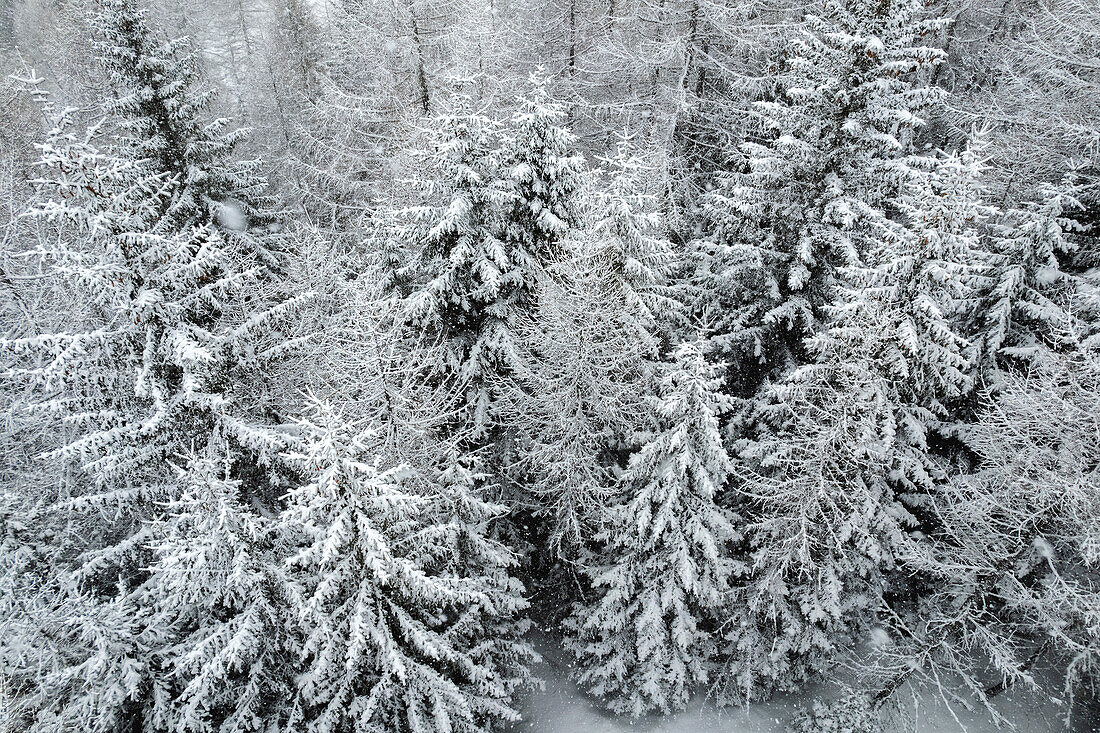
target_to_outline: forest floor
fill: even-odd
[[[779,697],[744,708],[734,707],[718,708],[708,702],[698,701],[681,714],[631,720],[612,716],[586,695],[570,680],[568,666],[560,652],[544,643],[536,643],[545,660],[536,669],[545,686],[532,693],[521,707],[524,720],[514,728],[517,733],[784,733],[788,722],[797,709],[809,703],[812,693]],[[933,692],[903,687],[898,693],[901,704],[897,733],[986,733],[1012,731],[1019,733],[1066,733],[1064,708],[1048,697],[1028,690],[1010,690],[994,699],[995,707],[1012,725],[998,727],[987,714],[977,709],[969,711],[957,704],[950,707]],[[1074,731],[1088,731],[1091,726],[1075,726]]]

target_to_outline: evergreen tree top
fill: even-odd
[[[513,114],[512,127],[505,139],[502,153],[507,175],[513,186],[513,202],[506,226],[506,236],[543,262],[559,254],[559,242],[579,220],[578,197],[583,185],[584,160],[576,151],[577,138],[564,125],[567,115],[565,107],[551,98],[548,78],[538,72],[529,79],[534,91],[520,99],[520,108]]]
[[[96,32],[102,60],[115,96],[104,104],[124,133],[123,142],[137,159],[144,160],[154,172],[166,174],[177,189],[171,206],[172,217],[184,222],[197,218],[218,223],[231,230],[268,222],[264,212],[266,181],[259,172],[259,161],[238,161],[232,154],[235,147],[247,137],[244,128],[230,129],[229,119],[209,117],[214,92],[203,85],[199,60],[185,39],[166,40],[150,27],[147,11],[134,0],[97,0]]]

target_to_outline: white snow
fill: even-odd
[[[696,700],[682,713],[665,716],[653,716],[633,721],[628,718],[615,717],[600,707],[597,701],[585,695],[569,678],[568,662],[561,658],[562,652],[549,642],[536,640],[536,644],[544,659],[535,672],[543,682],[543,688],[530,694],[520,709],[524,719],[513,728],[513,733],[785,733],[791,716],[817,694],[829,694],[827,689],[815,689],[801,695],[779,696],[765,703],[757,703],[746,709],[731,707],[719,709],[707,701]],[[989,716],[977,709],[969,711],[957,704],[950,708],[932,690],[923,693],[906,686],[898,693],[902,702],[903,723],[898,733],[1002,733],[1012,730],[1005,726],[997,727]],[[994,699],[996,710],[1016,727],[1014,733],[1066,733],[1064,722],[1065,710],[1050,699],[1025,689],[1012,689]]]
[[[229,200],[220,202],[215,213],[219,223],[224,228],[235,231],[244,231],[248,229],[248,220],[246,215],[240,206],[235,202]]]

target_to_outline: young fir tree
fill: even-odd
[[[979,335],[976,346],[980,350],[984,377],[992,383],[997,383],[999,371],[1017,362],[1033,359],[1041,348],[1055,346],[1068,335],[1074,322],[1067,311],[1073,278],[1063,271],[1059,260],[1073,253],[1074,245],[1069,235],[1077,226],[1067,215],[1068,211],[1079,207],[1072,188],[1047,184],[1040,187],[1043,200],[1010,209],[995,223],[985,275],[986,285],[981,310],[982,320],[974,326]]]
[[[509,700],[532,683],[528,665],[538,660],[537,653],[521,639],[532,625],[525,615],[528,604],[524,597],[524,585],[510,574],[517,564],[515,552],[492,536],[492,523],[506,514],[507,507],[484,499],[486,476],[475,472],[476,461],[453,452],[446,457],[447,466],[438,476],[427,493],[430,524],[425,531],[418,562],[429,571],[456,578],[477,579],[488,602],[471,604],[456,610],[456,617],[449,620],[448,636],[457,647],[467,649],[472,659],[484,668],[497,670],[495,675],[484,680],[484,689],[490,697],[503,701]],[[502,708],[498,711],[502,720],[519,719]]]
[[[410,243],[409,250],[420,253],[414,268],[419,279],[407,301],[410,323],[439,341],[438,378],[453,380],[465,394],[462,419],[473,427],[474,439],[484,439],[496,421],[494,377],[515,373],[521,360],[512,334],[517,313],[533,295],[535,262],[528,251],[518,247],[503,234],[502,210],[513,203],[494,162],[494,131],[489,120],[466,109],[439,119],[441,137],[432,153],[439,180],[427,186],[429,194],[438,194],[440,203],[402,211],[409,223],[398,229],[398,236]]]
[[[617,712],[637,717],[651,711],[682,710],[695,686],[705,681],[715,648],[714,635],[734,565],[727,555],[727,544],[737,538],[730,516],[714,501],[732,468],[718,429],[717,416],[725,405],[715,367],[707,362],[697,342],[678,346],[675,362],[662,377],[656,408],[660,431],[633,457],[622,480],[623,502],[612,508],[608,524],[598,537],[602,547],[597,565],[588,571],[596,597],[590,606],[579,607],[571,623],[577,637],[571,644],[579,660],[578,680]]]
[[[867,353],[845,355],[833,368],[806,373],[811,367],[797,370],[770,390],[769,401],[760,408],[771,429],[739,450],[744,466],[735,485],[745,538],[743,549],[748,561],[730,599],[731,618],[724,630],[727,641],[718,695],[721,702],[739,702],[764,697],[774,690],[794,690],[832,668],[839,654],[850,647],[876,613],[885,588],[884,574],[891,569],[911,517],[890,484],[892,436],[907,429],[890,409],[895,397],[888,383],[875,374],[875,362],[892,344],[867,344]],[[873,335],[876,328],[889,328],[889,322],[868,320],[861,326]]]
[[[520,107],[513,116],[501,153],[505,179],[509,180],[512,197],[505,215],[504,238],[512,249],[522,253],[523,259],[543,265],[562,258],[563,237],[578,223],[578,196],[583,184],[583,158],[575,152],[577,138],[562,124],[567,115],[564,106],[550,98],[549,79],[537,72],[529,80],[534,89],[520,100]]]
[[[712,233],[698,244],[695,308],[740,376],[741,388],[750,393],[768,376],[813,360],[803,346],[803,338],[819,331],[840,280],[838,269],[861,262],[890,201],[909,174],[907,156],[913,152],[913,129],[921,122],[919,117],[942,93],[927,83],[932,68],[943,59],[944,52],[922,44],[925,37],[943,27],[946,20],[928,20],[922,3],[915,0],[822,0],[804,20],[802,37],[794,41],[780,80],[780,97],[755,104],[761,137],[741,145],[748,170],[719,176],[717,187],[704,198],[702,213]]]
[[[974,155],[917,160],[897,202],[906,224],[883,224],[869,266],[840,270],[847,281],[837,303],[825,309],[833,321],[827,331],[807,341],[816,363],[798,369],[770,390],[761,414],[770,430],[757,440],[743,443],[741,454],[748,466],[739,488],[746,498],[746,534],[753,565],[734,596],[735,621],[730,627],[730,694],[748,697],[775,688],[790,689],[824,672],[865,630],[883,608],[887,579],[905,545],[907,529],[915,523],[911,510],[926,503],[939,473],[928,438],[950,414],[947,406],[971,389],[971,368],[967,341],[959,332],[967,314],[959,306],[973,302],[974,271],[979,267],[978,227],[983,214]]]
[[[466,495],[463,477],[448,481],[442,493],[452,495],[457,510],[451,527],[432,514],[440,498],[410,492],[411,470],[406,467],[385,469],[370,461],[371,432],[360,432],[324,405],[316,406],[312,418],[301,421],[305,448],[286,454],[308,481],[292,490],[282,523],[303,535],[303,546],[287,563],[294,572],[294,601],[305,634],[297,697],[289,726],[314,731],[486,731],[519,717],[512,707],[512,692],[527,679],[527,648],[512,635],[520,628],[507,622],[523,606],[518,585],[506,575],[506,550],[485,539],[480,523],[487,508]],[[471,554],[455,557],[455,548],[435,544],[457,539],[465,540]],[[495,639],[491,631],[507,632]]]
[[[168,517],[157,524],[156,561],[151,567],[146,603],[155,610],[157,624],[176,632],[168,654],[172,701],[171,729],[199,733],[247,733],[266,730],[286,716],[287,709],[278,703],[290,697],[295,645],[273,529],[273,524],[242,504],[241,480],[231,478],[233,461],[227,454],[210,456],[193,456],[180,473],[184,486],[179,496],[167,504]]]

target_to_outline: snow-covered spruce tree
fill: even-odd
[[[35,724],[48,731],[60,720],[80,720],[79,728],[112,730],[131,725],[156,725],[167,716],[164,679],[171,651],[144,638],[149,609],[145,603],[155,519],[165,517],[165,504],[180,490],[170,462],[192,449],[202,450],[217,430],[247,455],[235,468],[249,474],[249,498],[263,501],[267,478],[262,466],[283,443],[277,434],[263,426],[272,398],[264,386],[263,369],[283,355],[286,345],[274,327],[300,300],[275,301],[255,247],[182,205],[190,196],[176,174],[155,169],[137,137],[107,138],[101,125],[79,134],[71,132],[70,114],[62,112],[40,150],[42,175],[31,215],[55,232],[31,253],[72,290],[72,300],[61,320],[63,330],[7,340],[2,345],[16,362],[10,374],[34,392],[31,407],[60,430],[61,446],[47,454],[70,479],[51,509],[73,520],[61,542],[66,560],[57,569],[61,604],[80,597],[90,610],[72,617],[66,631],[76,640],[41,689],[49,698]],[[91,639],[116,634],[119,643],[145,644],[128,667],[127,656]],[[169,644],[168,629],[153,629],[156,643]],[[201,178],[202,168],[192,167],[189,175]]]
[[[652,363],[666,339],[675,309],[667,280],[672,264],[671,246],[660,234],[661,222],[643,188],[644,163],[621,150],[608,176],[593,175],[579,196],[580,225],[561,241],[561,255],[541,272],[538,302],[519,316],[516,331],[525,358],[520,376],[503,386],[502,418],[516,442],[506,471],[520,489],[512,503],[536,516],[514,522],[531,530],[531,585],[550,592],[534,596],[550,599],[549,618],[556,619],[562,610],[561,593],[577,587],[574,564],[599,528],[623,465],[649,424],[643,395],[653,392]]]
[[[532,683],[528,665],[538,660],[537,654],[522,638],[532,625],[525,614],[528,607],[522,583],[511,575],[517,560],[512,549],[492,537],[491,524],[506,513],[507,507],[484,499],[487,476],[476,471],[478,460],[451,452],[444,457],[446,465],[424,492],[427,499],[426,516],[430,522],[419,545],[422,555],[416,560],[427,570],[449,577],[476,580],[488,602],[469,604],[454,611],[456,617],[448,619],[447,636],[457,648],[466,649],[476,664],[497,672],[485,678],[483,690],[494,699],[508,701]],[[511,719],[515,716],[500,709],[501,719]]]
[[[567,546],[578,550],[599,522],[627,452],[637,447],[636,433],[644,429],[647,411],[643,395],[653,392],[653,361],[666,343],[678,306],[669,283],[675,264],[671,243],[663,236],[664,223],[653,196],[647,192],[646,174],[653,170],[622,141],[614,157],[606,159],[608,171],[594,171],[579,196],[580,224],[564,242],[563,259],[551,265],[537,309],[520,322],[526,352],[539,355],[529,363],[509,416],[524,438],[522,463],[532,470],[530,486],[546,505],[551,524],[550,543],[556,553]]]
[[[862,331],[866,320],[890,323],[885,340],[888,349],[874,365],[881,376],[892,384],[897,393],[896,401],[928,412],[932,421],[949,417],[945,403],[963,396],[972,386],[973,351],[966,336],[967,322],[978,301],[981,271],[985,263],[981,246],[982,225],[992,210],[982,202],[981,171],[976,149],[968,148],[962,152],[938,157],[912,157],[912,173],[896,201],[901,222],[879,227],[879,239],[866,254],[866,265],[841,270],[845,282],[834,305],[828,306],[833,322],[824,340],[807,342],[820,355],[827,348],[834,359],[843,359],[844,348],[826,344],[831,340],[853,342],[867,339]],[[859,354],[863,348],[853,345],[850,349]],[[922,433],[932,427],[926,419]]]
[[[507,550],[484,538],[483,515],[492,510],[467,493],[466,477],[451,475],[436,496],[410,491],[415,479],[407,465],[387,469],[370,460],[371,431],[362,432],[322,403],[301,424],[304,447],[285,455],[307,480],[291,491],[282,522],[288,532],[302,534],[302,547],[287,561],[293,575],[294,602],[304,634],[302,665],[290,726],[291,730],[425,733],[442,730],[480,732],[519,718],[511,706],[513,690],[527,679],[528,650],[516,638],[506,635],[493,638],[493,632],[519,633],[519,625],[508,625],[509,617],[523,608],[519,585],[506,574]],[[454,548],[438,544],[461,539],[472,553],[456,558]],[[435,514],[447,494],[455,504],[450,519]]]
[[[47,629],[52,657],[48,668],[36,670],[41,677],[38,688],[26,703],[34,712],[33,721],[27,729],[32,733],[51,733],[61,730],[79,730],[94,733],[111,733],[132,729],[165,730],[172,715],[164,652],[172,642],[172,630],[161,625],[148,608],[129,595],[104,600],[74,591],[60,595],[52,604],[47,618],[55,625]]]
[[[888,384],[874,373],[873,361],[881,350],[872,349],[829,372],[808,375],[803,367],[771,390],[770,401],[760,409],[776,426],[740,451],[742,464],[733,487],[741,495],[737,508],[743,519],[745,566],[728,604],[730,616],[723,630],[729,643],[722,653],[723,666],[717,688],[720,703],[760,699],[774,690],[793,690],[829,669],[874,615],[885,586],[884,573],[890,569],[911,517],[890,486],[891,436],[904,429],[890,409],[893,398]],[[869,331],[889,323],[866,322]]]
[[[958,332],[968,314],[959,309],[975,302],[975,274],[981,264],[977,229],[983,216],[975,157],[970,152],[941,158],[916,158],[897,204],[905,223],[880,222],[878,245],[866,254],[870,264],[838,271],[848,282],[839,288],[838,301],[823,311],[832,321],[825,332],[806,341],[816,363],[804,366],[770,389],[760,414],[768,430],[740,447],[748,470],[739,475],[751,563],[745,583],[736,589],[730,640],[729,694],[749,697],[772,688],[790,689],[824,671],[881,612],[887,577],[906,541],[905,529],[915,522],[907,507],[926,503],[938,471],[930,454],[930,435],[949,414],[947,405],[971,389],[969,342]]]
[[[141,160],[153,173],[164,174],[172,193],[163,204],[171,210],[171,218],[180,223],[209,222],[232,232],[270,223],[270,214],[265,211],[265,181],[259,173],[259,161],[237,159],[232,152],[247,134],[241,129],[229,129],[229,119],[208,117],[214,93],[202,86],[198,57],[187,49],[188,39],[165,41],[150,27],[146,11],[134,0],[97,0],[99,11],[96,24],[103,62],[115,96],[105,102],[106,110],[120,129],[123,143],[135,160]]]
[[[937,100],[942,92],[928,84],[930,73],[944,53],[924,44],[925,37],[943,27],[945,20],[929,20],[919,0],[820,0],[804,21],[801,37],[794,41],[779,81],[782,94],[776,99],[755,104],[761,137],[741,145],[748,170],[719,175],[716,188],[704,197],[702,214],[710,231],[697,245],[696,311],[738,376],[742,389],[751,393],[767,376],[812,360],[803,345],[803,338],[820,330],[840,279],[838,269],[861,261],[892,197],[907,177],[915,127],[921,122],[919,115]]]
[[[564,106],[550,97],[550,79],[539,72],[532,75],[529,81],[532,89],[522,97],[504,139],[501,154],[504,178],[510,182],[512,196],[505,214],[504,238],[511,248],[522,255],[515,258],[543,264],[559,259],[562,254],[562,239],[579,222],[578,195],[583,185],[584,159],[576,153],[576,138],[563,124],[567,115]]]
[[[661,378],[660,396],[655,405],[660,427],[656,435],[632,459],[622,479],[622,502],[612,508],[608,525],[598,537],[600,546],[594,567],[588,570],[595,597],[590,604],[579,607],[570,623],[577,637],[570,643],[578,659],[578,681],[617,712],[637,717],[650,711],[682,710],[695,687],[706,680],[715,648],[715,635],[734,562],[727,556],[727,545],[737,537],[731,518],[714,500],[732,468],[719,433],[717,417],[726,401],[718,391],[721,381],[696,342],[678,346],[674,363]]]
[[[971,378],[968,342],[960,334],[960,306],[974,302],[974,273],[980,265],[977,228],[983,215],[974,157],[969,154],[915,160],[897,203],[906,224],[880,223],[878,246],[868,253],[868,266],[842,268],[838,274],[846,279],[835,304],[823,310],[833,321],[825,332],[806,341],[816,363],[804,366],[770,389],[760,413],[767,430],[740,448],[747,469],[739,476],[751,564],[745,582],[737,586],[728,636],[731,642],[728,695],[745,697],[795,687],[825,671],[883,609],[887,578],[907,540],[906,531],[915,521],[909,510],[926,503],[939,471],[929,449],[929,436],[950,414],[946,406],[969,391]]]
[[[44,681],[42,671],[54,661],[48,640],[58,634],[58,627],[63,625],[68,613],[57,600],[59,589],[52,568],[58,560],[59,549],[54,542],[56,536],[54,528],[32,519],[36,514],[30,501],[13,487],[5,486],[0,493],[0,663],[3,669],[0,679],[5,700],[5,709],[0,719],[9,729],[28,730],[35,714],[31,701]]]
[[[408,223],[395,229],[418,259],[410,268],[416,279],[408,299],[410,323],[440,340],[439,377],[454,380],[466,394],[465,421],[473,426],[474,440],[485,440],[497,419],[493,382],[506,384],[520,367],[521,359],[513,333],[516,319],[536,307],[538,284],[548,264],[561,256],[561,244],[577,216],[577,195],[582,182],[582,160],[569,152],[575,140],[559,124],[564,114],[561,106],[549,100],[545,80],[535,77],[535,91],[512,120],[513,129],[501,138],[491,121],[472,111],[472,100],[460,96],[456,112],[439,118],[440,139],[434,141],[432,154],[437,180],[425,184],[432,203],[398,213]]]
[[[183,486],[179,495],[166,504],[167,517],[156,524],[155,559],[143,601],[154,610],[157,627],[174,629],[171,646],[165,650],[170,693],[172,698],[170,730],[200,733],[242,733],[265,730],[285,717],[288,711],[281,703],[290,697],[295,648],[284,580],[281,574],[273,523],[242,503],[241,480],[231,478],[234,462],[223,447],[214,447],[213,455],[191,456],[179,479]]]
[[[1043,200],[1008,209],[994,224],[985,276],[984,302],[980,311],[983,319],[974,326],[979,335],[976,345],[981,351],[983,375],[991,384],[997,383],[999,372],[1013,363],[1028,362],[1043,347],[1054,347],[1067,336],[1073,325],[1068,309],[1074,278],[1063,271],[1060,261],[1073,252],[1074,244],[1069,235],[1077,226],[1069,216],[1072,209],[1079,208],[1072,186],[1044,184],[1039,187]]]
[[[282,353],[272,325],[298,302],[266,303],[255,259],[206,223],[181,227],[160,215],[173,187],[164,174],[154,174],[124,152],[99,148],[95,129],[81,135],[71,133],[64,113],[42,148],[40,198],[32,214],[58,226],[60,236],[34,253],[86,299],[71,319],[80,326],[70,332],[36,335],[6,342],[7,347],[28,357],[14,373],[38,387],[42,407],[75,429],[74,438],[54,453],[56,458],[78,461],[93,480],[93,493],[106,503],[125,505],[137,501],[171,475],[168,462],[192,445],[205,443],[217,423],[238,443],[262,456],[280,442],[266,429],[249,427],[248,409],[263,403],[263,390],[252,390],[264,365]]]
[[[433,168],[438,178],[424,185],[434,202],[397,213],[407,221],[396,229],[397,236],[409,243],[408,250],[419,253],[412,267],[417,279],[407,300],[409,323],[439,342],[439,358],[435,378],[451,381],[466,394],[459,421],[472,425],[474,440],[486,437],[496,422],[493,377],[515,373],[521,360],[512,331],[517,314],[533,296],[535,262],[528,252],[503,235],[502,211],[514,202],[500,178],[494,155],[495,132],[491,121],[469,110],[469,100],[461,100],[458,112],[439,118],[439,136],[432,150]]]

